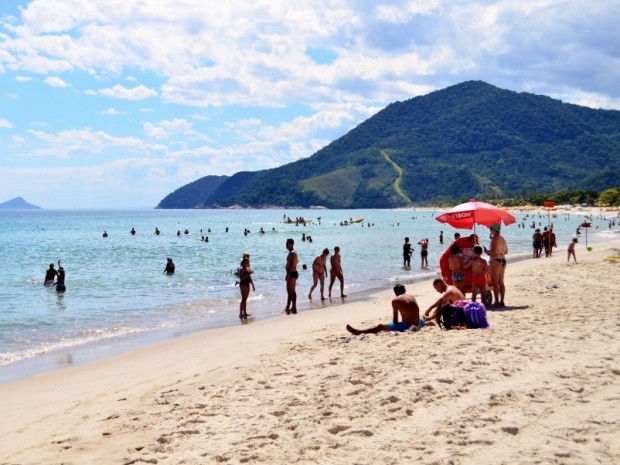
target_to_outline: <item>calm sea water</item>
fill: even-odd
[[[280,316],[285,303],[284,268],[286,255],[285,242],[289,236],[295,239],[301,263],[309,266],[324,247],[340,245],[347,292],[351,299],[365,291],[438,274],[438,261],[456,230],[437,222],[434,218],[440,211],[400,210],[145,210],[141,211],[64,211],[0,212],[0,250],[5,266],[0,277],[0,382],[110,354],[114,347],[174,337],[196,331],[240,323],[238,316],[239,293],[233,272],[239,264],[243,252],[250,252],[256,287],[248,303],[249,312],[258,320]],[[529,257],[531,252],[532,221],[543,226],[547,225],[547,215],[517,214],[527,227],[512,225],[503,231],[511,250],[510,259]],[[340,298],[321,303],[317,288],[312,303],[306,298],[311,282],[311,271],[301,271],[298,286],[298,307],[300,311],[341,303]],[[562,254],[584,216],[560,215],[552,219]],[[66,271],[67,293],[59,294],[41,284],[49,263],[60,260]],[[613,238],[619,227],[608,228],[608,220],[595,218],[587,240],[593,244]],[[405,235],[411,237],[415,250],[411,269],[402,268],[401,247]],[[418,240],[427,237],[430,241],[428,269],[420,269]],[[305,227],[281,223],[285,215],[292,218],[301,216],[314,220]],[[167,256],[174,259],[177,271],[172,277],[163,274]],[[363,216],[364,222],[342,227],[341,221]],[[488,244],[488,229],[480,227],[478,232],[483,244]],[[446,238],[442,247],[437,240],[442,229]],[[302,241],[302,234],[312,237],[312,241]],[[158,237],[153,233],[156,227],[162,232]],[[134,237],[129,233],[132,227],[138,232]],[[110,237],[101,237],[105,229]],[[191,233],[176,235],[186,229]]]

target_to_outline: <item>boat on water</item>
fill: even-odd
[[[359,218],[350,218],[349,220],[345,220],[339,223],[342,226],[346,226],[354,224],[363,222],[365,218],[361,217],[357,217]]]
[[[313,221],[312,219],[304,218],[294,218],[296,219],[287,218],[282,220],[283,225],[284,224],[293,224],[297,225],[302,224],[308,224],[312,222]]]

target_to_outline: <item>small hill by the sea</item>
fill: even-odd
[[[0,204],[0,210],[42,210],[42,207],[31,204],[26,201],[21,197],[17,197],[10,200]]]

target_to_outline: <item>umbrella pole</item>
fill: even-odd
[[[474,237],[474,241],[476,245],[479,245],[479,241],[476,230],[475,209],[473,215]]]

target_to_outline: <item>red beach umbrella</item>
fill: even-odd
[[[489,227],[495,223],[500,224],[509,225],[516,222],[516,218],[506,210],[494,205],[473,199],[465,203],[460,204],[450,209],[436,217],[437,221],[447,224],[458,229],[474,229],[475,235],[475,225],[477,224]]]

